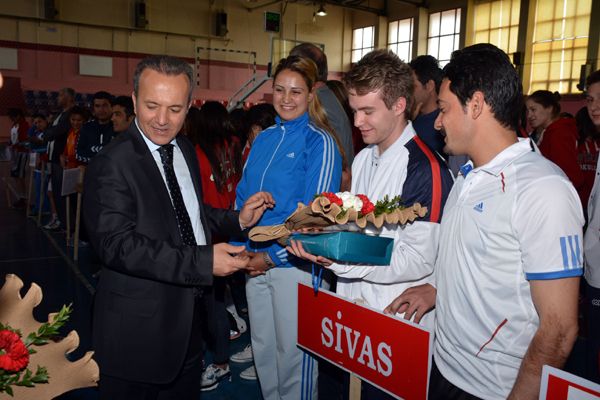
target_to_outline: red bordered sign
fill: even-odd
[[[427,393],[433,334],[423,327],[408,321],[386,315],[367,307],[350,302],[331,292],[322,289],[315,295],[313,288],[299,283],[298,292],[298,345],[303,348],[318,355],[345,370],[353,373],[395,397],[411,400],[426,400]]]
[[[600,385],[594,383],[577,376],[547,365],[545,365],[542,371],[542,375],[540,395],[539,400],[600,400]]]

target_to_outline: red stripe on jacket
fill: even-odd
[[[430,222],[438,222],[440,217],[442,198],[442,187],[440,166],[437,159],[430,149],[416,134],[413,139],[429,160],[432,176],[432,182],[433,186],[432,191],[432,200],[430,214]]]

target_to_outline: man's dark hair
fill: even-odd
[[[74,99],[76,94],[75,90],[74,89],[69,87],[65,87],[65,88],[60,89],[60,92],[69,96]]]
[[[36,118],[40,118],[48,120],[47,119],[47,118],[43,113],[37,112],[33,114],[31,118],[33,119],[31,120],[35,120]]]
[[[139,89],[139,83],[142,72],[147,69],[150,69],[169,76],[185,75],[188,79],[189,84],[188,103],[191,102],[193,89],[193,69],[187,62],[175,57],[164,55],[156,55],[143,58],[136,67],[134,74],[134,92],[137,98]]]
[[[586,80],[586,90],[593,84],[600,82],[600,69],[599,69],[589,75]]]
[[[73,115],[74,114],[82,116],[84,120],[84,122],[88,120],[89,118],[89,111],[85,108],[77,105],[72,107],[69,111],[69,116]]]
[[[328,78],[328,69],[327,58],[325,54],[322,49],[315,45],[311,43],[301,43],[292,49],[289,54],[291,56],[298,56],[308,58],[312,60],[317,66],[317,80],[322,82],[326,82]]]
[[[112,103],[113,99],[113,96],[109,93],[105,91],[99,91],[95,93],[93,97],[93,100],[101,99],[105,99],[106,100],[110,103]]]
[[[503,126],[517,131],[520,112],[522,105],[522,84],[516,71],[507,55],[495,46],[490,44],[476,44],[460,50],[453,51],[450,62],[443,68],[443,77],[450,81],[450,89],[458,98],[464,108],[475,92],[479,91],[483,93],[485,101],[490,107],[495,119]]]
[[[118,96],[112,99],[114,100],[111,102],[111,106],[120,106],[124,108],[126,115],[128,118],[134,115],[134,108],[132,98],[129,96]]]
[[[251,107],[246,114],[247,128],[250,129],[254,125],[260,126],[263,130],[275,124],[276,112],[273,105],[268,103],[261,103]]]
[[[412,69],[415,73],[419,81],[422,85],[426,85],[430,79],[435,83],[435,89],[438,95],[442,79],[443,73],[436,58],[430,55],[422,55],[413,59],[409,64]]]

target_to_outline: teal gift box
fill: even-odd
[[[393,248],[393,239],[384,237],[367,235],[358,233],[348,232],[334,232],[336,233],[292,234],[288,240],[293,240],[300,241],[307,252],[335,260],[353,263],[360,263],[374,265],[389,265]]]

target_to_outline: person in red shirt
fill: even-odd
[[[574,118],[560,118],[560,95],[546,90],[538,90],[530,95],[526,100],[527,118],[530,125],[537,133],[536,143],[543,156],[553,162],[562,169],[582,197],[581,189],[584,183],[584,177],[577,161],[578,137],[576,122]]]
[[[64,169],[76,168],[84,164],[77,160],[76,155],[77,144],[81,128],[87,120],[87,112],[81,107],[76,106],[71,109],[70,118],[71,129],[68,134],[65,148],[61,156],[61,164]]]
[[[596,174],[596,168],[598,160],[600,148],[600,131],[597,130],[590,117],[587,107],[582,107],[577,113],[575,117],[579,136],[578,157],[578,163],[584,177],[583,185],[580,191],[583,209],[587,219],[587,205]]]

